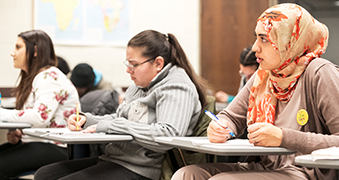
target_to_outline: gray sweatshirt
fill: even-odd
[[[93,124],[97,124],[96,132],[100,132],[132,135],[135,139],[131,142],[117,143],[111,143],[106,146],[106,154],[100,157],[103,160],[114,162],[125,167],[134,172],[151,179],[159,179],[161,171],[161,167],[164,155],[170,147],[161,146],[153,140],[157,137],[164,136],[186,136],[191,135],[196,124],[201,111],[201,106],[196,88],[188,76],[182,68],[168,64],[151,82],[148,88],[144,88],[138,87],[134,84],[127,89],[124,102],[119,107],[116,114],[101,116],[96,116],[86,113],[87,120],[85,126],[87,127]]]

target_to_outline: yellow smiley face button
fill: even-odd
[[[307,111],[304,109],[300,109],[297,114],[297,120],[298,124],[302,126],[306,124],[308,121],[308,117],[309,119]]]

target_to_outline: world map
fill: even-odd
[[[126,45],[129,38],[129,4],[128,0],[34,0],[34,25],[35,29],[40,29],[46,32],[52,39],[55,44],[94,45]]]

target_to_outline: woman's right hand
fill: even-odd
[[[74,114],[70,116],[67,121],[68,127],[71,131],[81,131],[82,129],[82,127],[81,127],[86,121],[86,116],[82,115],[79,115],[79,120],[77,123],[77,118],[75,114]]]
[[[10,144],[14,144],[13,145],[18,143],[21,139],[22,138],[22,134],[21,130],[17,129],[15,130],[12,131],[12,130],[7,133],[7,140]]]
[[[219,124],[212,120],[210,123],[208,128],[207,129],[207,135],[209,139],[210,142],[215,143],[223,143],[227,141],[229,134],[229,130],[227,129],[225,129],[219,125]],[[225,127],[229,127],[228,126],[227,122],[222,122],[222,126],[223,124]]]

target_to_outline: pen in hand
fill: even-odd
[[[77,103],[76,106],[76,120],[77,124],[76,129],[77,131],[79,129],[78,125],[79,119],[79,103]]]
[[[205,110],[205,114],[207,115],[212,119],[218,123],[218,126],[219,124],[222,128],[227,129],[229,128],[224,126],[223,126],[219,120],[217,116],[215,116],[212,112]],[[234,133],[233,132],[229,132],[229,133],[232,137],[236,137]]]

